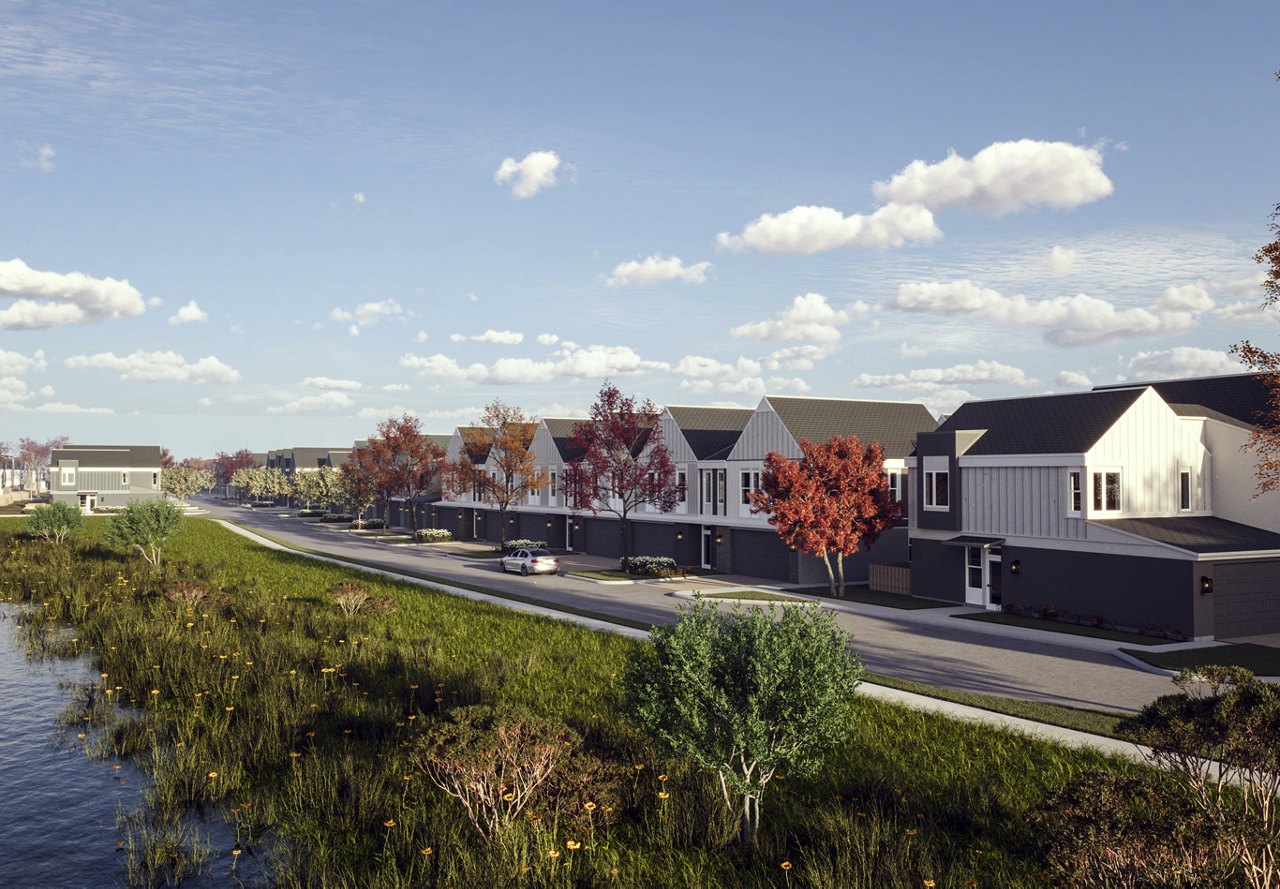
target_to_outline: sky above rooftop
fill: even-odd
[[[756,405],[762,393],[921,401],[938,413],[971,399],[1070,390],[1093,384],[1239,371],[1225,350],[1246,336],[1274,348],[1276,321],[1260,312],[1260,271],[1252,260],[1280,191],[1273,155],[1280,136],[1276,3],[1116,4],[442,3],[0,2],[0,293],[0,441],[65,434],[80,442],[165,444],[178,456],[304,445],[346,446],[388,415],[415,411],[430,432],[473,421],[494,397],[540,416],[581,415],[605,379],[660,404]]]

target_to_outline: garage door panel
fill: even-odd
[[[1280,560],[1263,560],[1254,562],[1220,563],[1214,566],[1214,635],[1219,639],[1280,632]]]

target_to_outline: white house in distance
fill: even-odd
[[[52,451],[50,462],[50,487],[53,501],[69,503],[88,513],[97,508],[119,508],[133,501],[162,498],[160,446],[86,445],[69,445]]]

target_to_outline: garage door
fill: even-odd
[[[1214,566],[1214,636],[1220,639],[1280,632],[1280,559],[1267,561],[1219,563]]]

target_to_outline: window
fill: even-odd
[[[553,503],[557,495],[557,473],[553,471],[549,473],[549,495]]]
[[[159,472],[153,474],[152,484],[153,488],[158,487],[159,483]]]
[[[1092,513],[1100,513],[1119,512],[1122,506],[1121,497],[1121,474],[1119,470],[1100,470],[1092,473]]]
[[[127,472],[122,472],[121,479],[121,485],[127,487],[129,480]]]
[[[890,471],[886,473],[888,482],[888,488],[890,499],[895,502],[902,500],[902,489],[900,483],[900,474],[896,471]]]
[[[976,546],[966,547],[966,584],[969,589],[981,589],[983,585],[983,548]]]
[[[949,471],[925,471],[925,508],[934,509],[944,510],[949,509]]]
[[[721,506],[723,512],[723,506],[725,502],[726,474],[726,470],[716,470],[717,492],[717,501]]]
[[[760,471],[741,471],[741,503],[745,505],[750,503],[750,493],[760,488]]]
[[[681,503],[687,502],[687,475],[686,471],[677,471],[676,475],[679,501]]]
[[[1184,468],[1179,470],[1179,488],[1178,492],[1179,502],[1179,510],[1184,511],[1188,511],[1192,509],[1191,477],[1191,469]]]
[[[1082,487],[1082,473],[1079,471],[1070,471],[1068,474],[1068,514],[1079,515],[1082,510],[1082,500],[1083,496]]]
[[[73,486],[76,482],[76,471],[73,467],[68,469],[62,469],[61,474],[61,484],[64,486]]]

